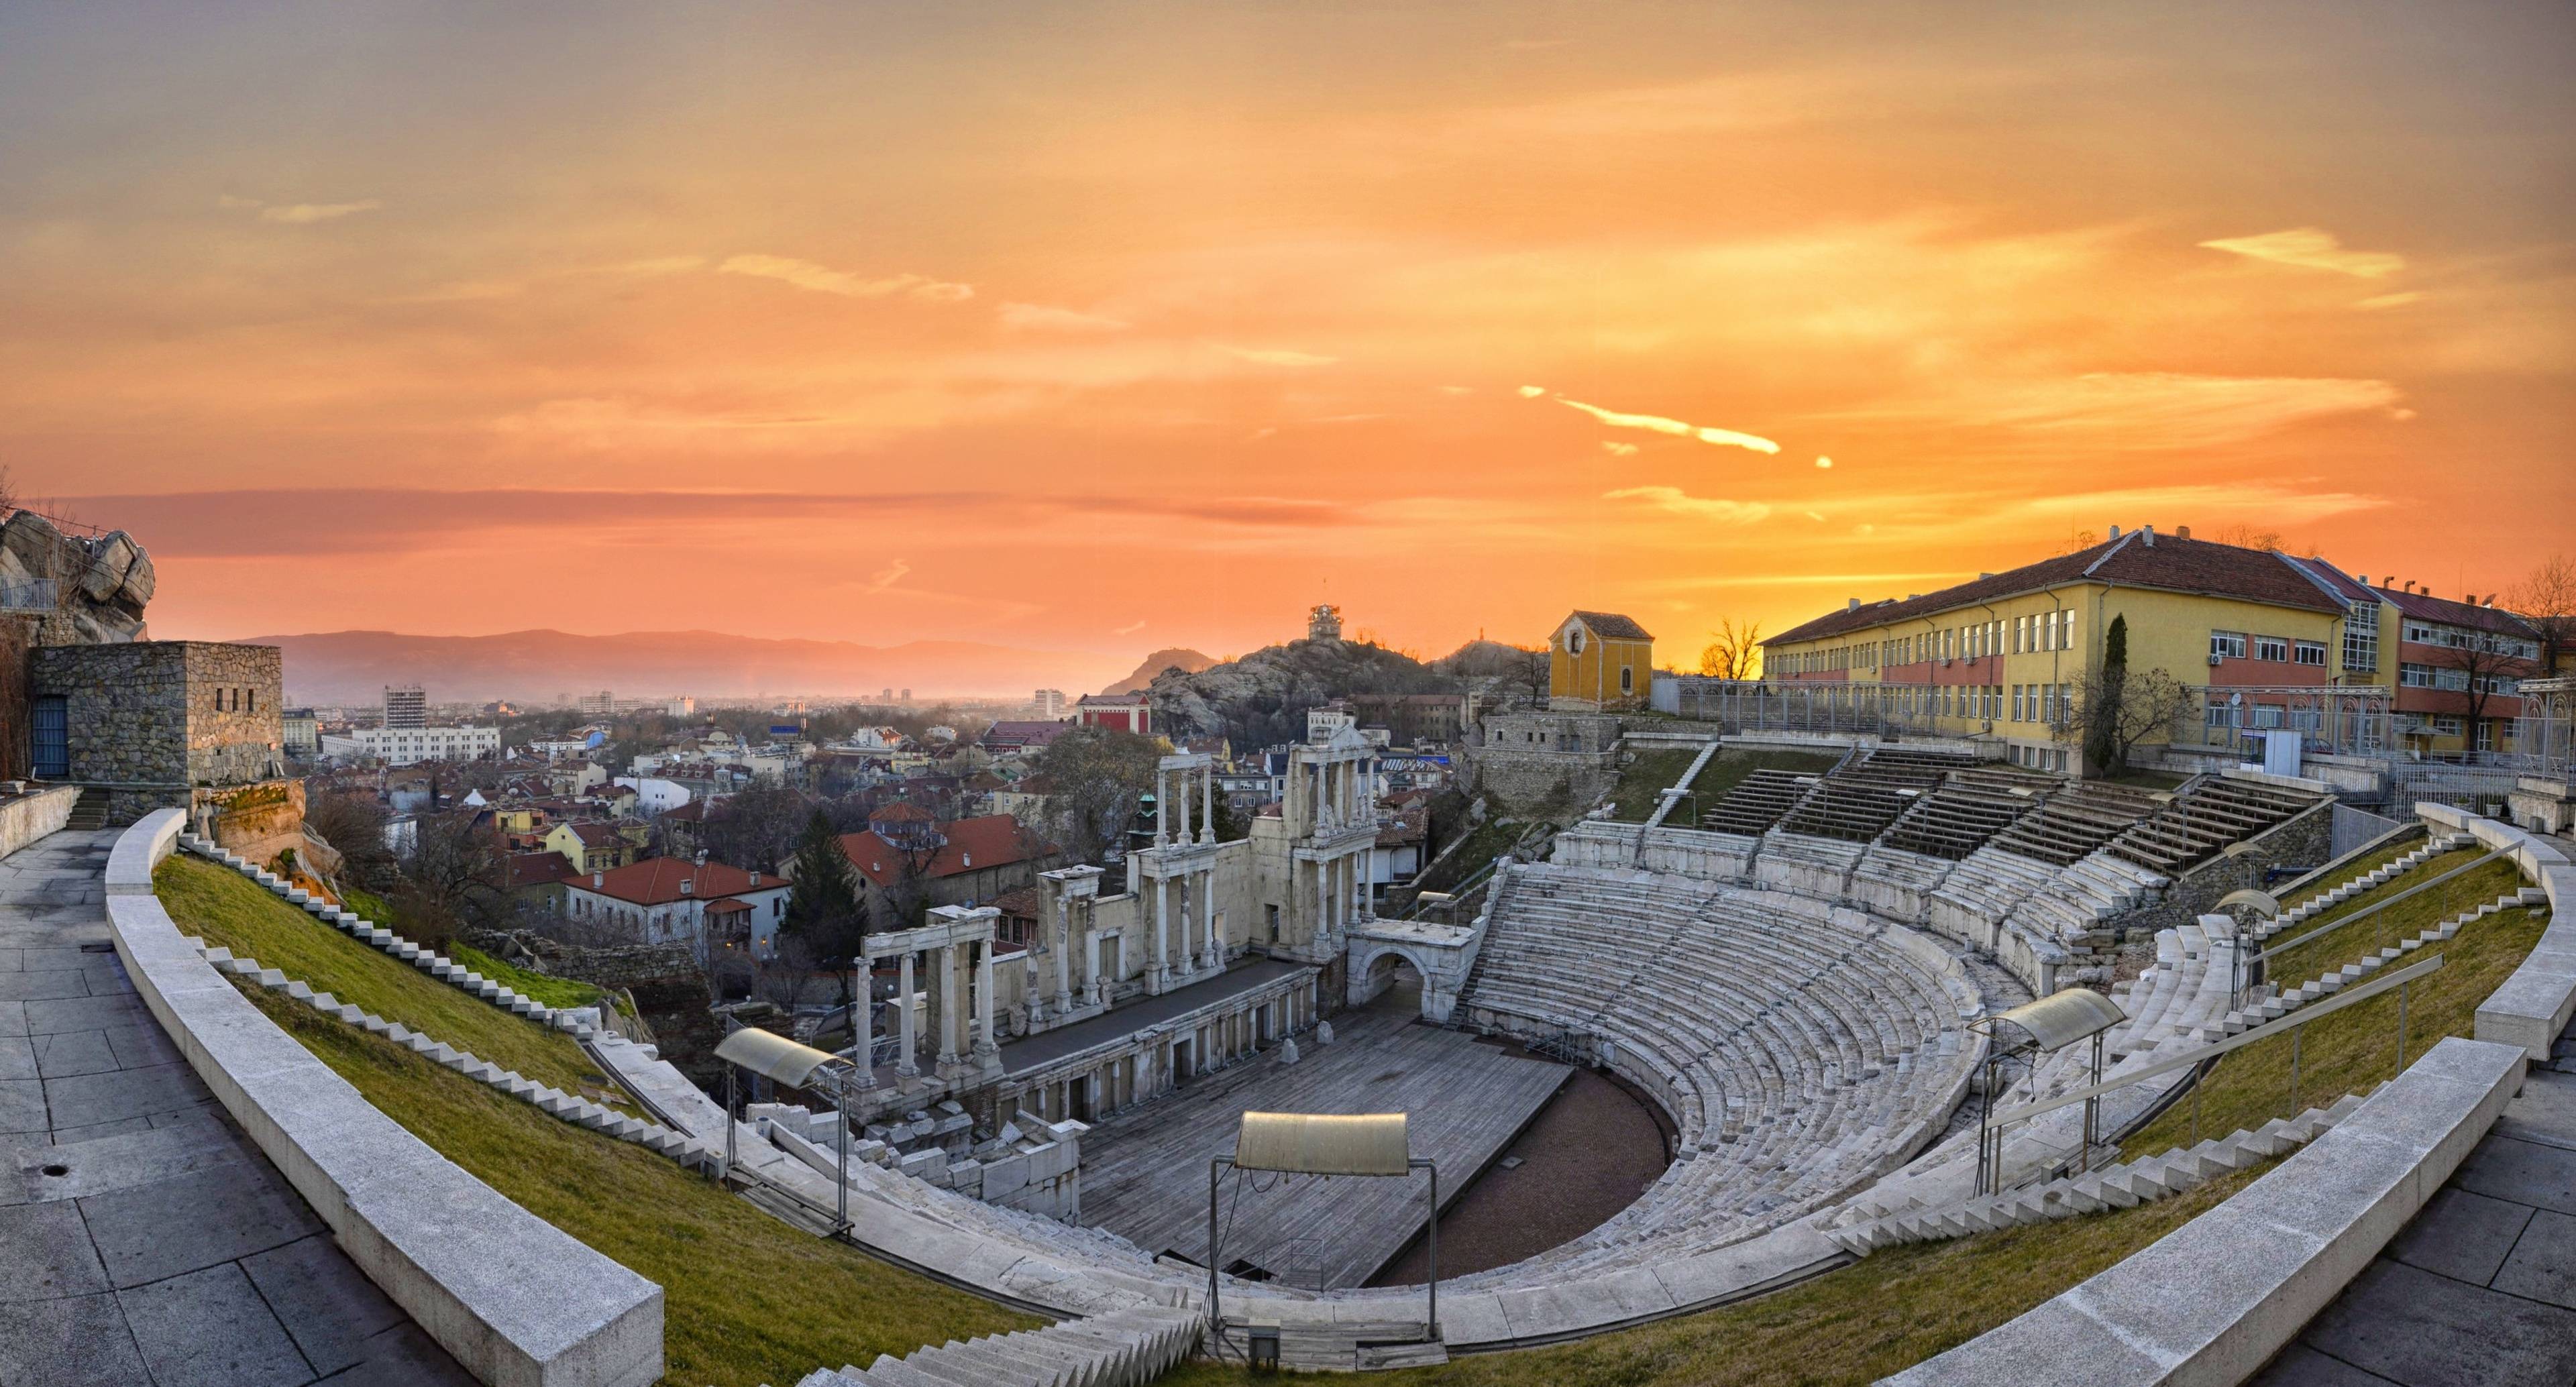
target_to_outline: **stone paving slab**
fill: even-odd
[[[100,878],[114,834],[57,833],[0,861],[0,1385],[231,1387],[235,1384],[461,1385],[472,1381],[334,1247],[312,1210],[221,1109],[144,1007],[116,955],[80,947],[109,942]]]

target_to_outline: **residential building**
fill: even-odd
[[[547,830],[541,842],[546,851],[561,854],[578,873],[592,873],[624,867],[638,860],[641,846],[615,823],[596,821],[559,822]]]
[[[1152,735],[1152,710],[1149,697],[1143,692],[1127,694],[1096,694],[1083,696],[1076,705],[1078,725],[1128,732],[1144,736]]]
[[[1035,691],[1032,706],[1038,717],[1044,720],[1061,720],[1065,715],[1067,704],[1066,694],[1060,689],[1042,688]]]
[[[1559,624],[1550,639],[1550,709],[1566,711],[1598,711],[1646,706],[1651,694],[1653,638],[1638,622],[1622,614],[1577,610]]]
[[[428,723],[425,690],[418,684],[400,686],[384,686],[380,727],[387,729],[424,729]]]
[[[1074,727],[1070,721],[1002,720],[991,724],[977,741],[988,751],[1003,753],[1043,748]]]
[[[639,943],[704,942],[708,947],[744,949],[765,956],[775,951],[777,930],[784,917],[790,885],[783,877],[714,863],[671,858],[653,858],[611,869],[580,872],[563,883],[565,914],[578,919],[604,919],[630,927]]]
[[[2375,684],[2391,691],[2393,731],[2399,749],[2418,757],[2512,750],[2513,727],[2523,710],[2518,683],[2543,675],[2541,630],[2523,617],[2493,606],[2494,598],[2458,600],[2436,597],[2407,580],[2397,587],[2346,574],[2321,558],[2295,559],[2284,560],[2347,605],[2342,665],[2349,682]]]
[[[581,713],[596,716],[608,716],[617,712],[617,700],[610,690],[601,690],[594,693],[584,693],[575,700],[576,710]]]
[[[324,737],[322,750],[329,754],[359,756],[382,761],[389,766],[406,766],[427,760],[466,761],[499,754],[500,734],[498,727],[415,727],[359,728],[344,736]]]
[[[280,720],[284,750],[291,755],[307,757],[317,756],[321,749],[320,721],[314,709],[305,707],[284,709]]]
[[[1060,851],[1004,813],[937,823],[914,805],[896,802],[872,813],[868,830],[841,836],[840,845],[863,881],[873,917],[883,924],[897,897],[918,892],[917,907],[988,902],[1010,891],[1035,885],[1038,873],[1060,864]]]

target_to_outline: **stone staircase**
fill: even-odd
[[[1828,1237],[1858,1256],[1898,1243],[1941,1240],[2076,1215],[2132,1207],[2190,1189],[2208,1180],[2297,1149],[2340,1122],[2365,1101],[2367,1094],[2353,1094],[2287,1119],[2272,1119],[2253,1132],[2243,1130],[2154,1156],[1946,1206],[1908,1210],[1865,1223],[1825,1230]]]
[[[96,831],[105,828],[109,805],[109,793],[105,788],[93,787],[82,787],[65,824],[66,830],[78,832]]]
[[[926,1347],[902,1358],[882,1354],[868,1368],[819,1369],[800,1380],[795,1387],[1131,1387],[1152,1381],[1191,1353],[1198,1344],[1204,1320],[1197,1311],[1179,1307],[1141,1307],[1067,1321],[1036,1329]]]
[[[2462,832],[2427,841],[2399,858],[2312,896],[2284,910],[2277,918],[2258,924],[2252,936],[2259,943],[2306,922],[2344,902],[2372,890],[2440,855],[2474,846],[2475,838]]]
[[[2342,988],[2422,948],[2451,939],[2468,923],[2506,910],[2523,909],[2544,912],[2549,908],[2545,891],[2538,887],[2523,887],[2448,918],[2434,926],[2301,985],[2261,999],[2201,1027],[2197,1035],[2205,1042],[2219,1041],[2281,1017]]]

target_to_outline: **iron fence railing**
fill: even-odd
[[[59,604],[57,579],[45,578],[14,584],[0,584],[0,610],[27,611],[45,611],[55,609]]]

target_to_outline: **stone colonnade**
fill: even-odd
[[[998,908],[945,906],[930,910],[928,923],[914,929],[868,936],[860,963],[863,978],[871,975],[876,961],[890,956],[899,959],[897,1010],[898,1041],[895,1073],[899,1085],[918,1078],[921,1042],[913,999],[923,982],[930,988],[932,1043],[937,1076],[962,1081],[999,1068],[999,1054],[995,1028],[993,958]],[[874,1040],[872,1006],[856,1007],[854,1056],[871,1054]],[[876,1080],[872,1064],[860,1065],[860,1086],[874,1087]],[[916,959],[929,955],[928,978],[916,979]]]
[[[1301,971],[1078,1054],[1008,1077],[999,1089],[999,1113],[1024,1111],[1051,1122],[1090,1121],[1168,1092],[1190,1077],[1244,1060],[1313,1025],[1318,1017],[1315,973]]]

